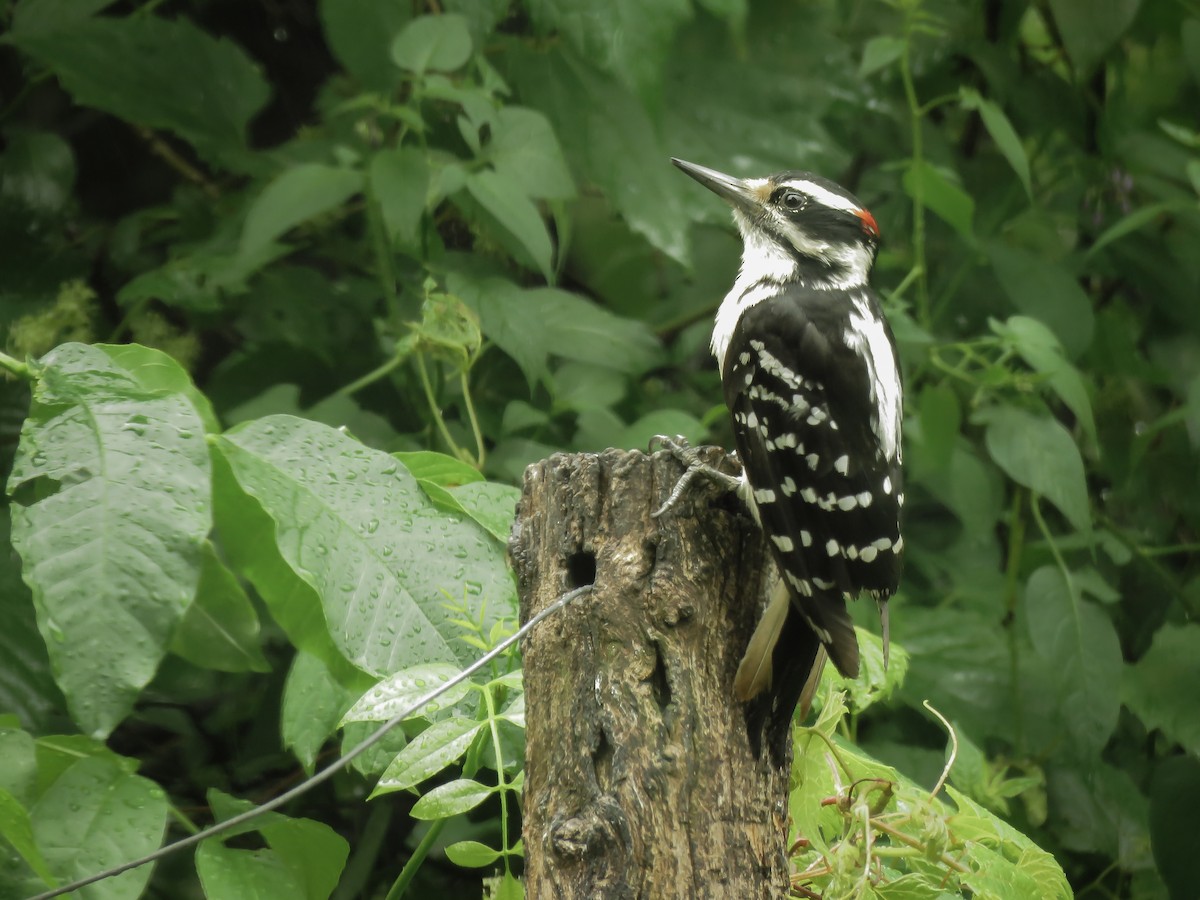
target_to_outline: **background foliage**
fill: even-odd
[[[822,719],[799,736],[794,809],[805,888],[828,896],[935,897],[944,887],[996,898],[1065,895],[1061,873],[1021,832],[1052,852],[1080,896],[1191,897],[1200,878],[1200,663],[1197,448],[1200,437],[1200,8],[1188,0],[858,0],[661,0],[596,4],[562,0],[325,0],[319,2],[20,0],[0,4],[0,308],[11,378],[0,386],[8,499],[0,616],[0,894],[20,897],[123,860],[274,794],[332,755],[339,723],[347,743],[511,631],[516,606],[502,546],[523,466],[556,450],[642,446],[659,431],[730,445],[707,339],[711,314],[736,269],[738,249],[722,205],[669,167],[671,154],[744,175],[802,167],[842,180],[871,207],[886,239],[876,272],[906,365],[907,569],[892,621],[909,669],[858,687],[830,684]],[[520,895],[519,792],[523,717],[517,659],[508,659],[437,710],[425,710],[329,786],[244,834],[89,889],[88,897],[288,896],[478,895],[480,867],[499,896]],[[957,814],[928,796],[946,760],[946,730],[920,706],[926,698],[952,722],[959,749],[950,777]],[[866,831],[884,852],[863,863]]]

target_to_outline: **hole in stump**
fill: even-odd
[[[594,553],[580,550],[570,556],[567,560],[567,571],[569,586],[572,589],[594,584],[596,576],[596,562]]]

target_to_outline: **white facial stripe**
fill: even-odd
[[[857,204],[845,197],[813,182],[805,179],[794,179],[782,183],[781,186],[791,188],[808,195],[821,204],[830,208],[847,211],[853,211],[861,209]]]

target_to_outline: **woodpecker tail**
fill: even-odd
[[[754,752],[758,755],[765,740],[776,765],[783,765],[794,712],[799,707],[801,719],[808,715],[827,657],[826,649],[805,619],[793,606],[786,588],[780,583],[773,589],[770,602],[751,639],[733,684],[738,698],[748,702],[746,713],[747,729]]]

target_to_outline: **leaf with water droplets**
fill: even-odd
[[[432,725],[411,741],[397,756],[384,772],[371,796],[415,787],[462,757],[484,723],[478,721],[457,716]]]
[[[342,724],[357,721],[384,722],[412,706],[423,697],[460,674],[461,670],[450,664],[436,663],[407,668],[389,676],[367,691],[342,718]],[[469,682],[464,680],[412,712],[407,718],[426,716],[440,709],[446,709],[458,703],[470,690]]]
[[[463,630],[452,622],[451,603],[481,610],[485,630],[498,620],[515,616],[515,588],[500,545],[484,538],[477,524],[432,504],[398,459],[365,446],[333,428],[289,416],[272,416],[235,428],[217,441],[243,490],[255,497],[275,523],[275,540],[283,560],[319,595],[330,637],[347,659],[366,671],[382,676],[421,663],[468,664],[477,654],[460,639]]]
[[[23,559],[23,577],[33,591],[39,629],[45,640],[56,679],[81,730],[105,737],[128,712],[141,689],[154,675],[176,627],[193,600],[201,570],[204,542],[211,525],[211,477],[204,423],[182,381],[148,386],[102,349],[71,342],[55,349],[39,362],[31,409],[24,426],[7,493],[12,497],[13,543]]]

